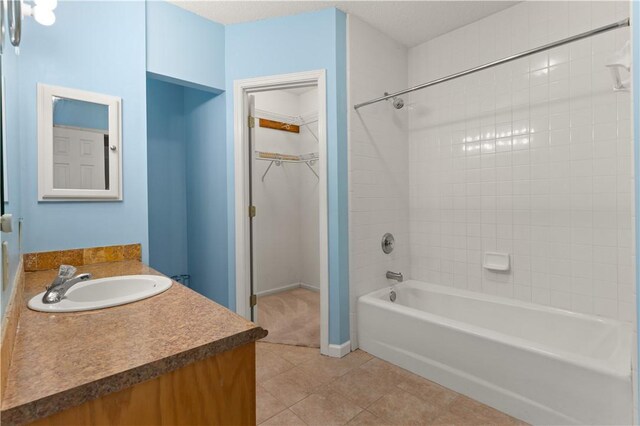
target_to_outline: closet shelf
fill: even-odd
[[[311,124],[318,122],[318,112],[313,112],[297,116],[282,114],[270,111],[258,109],[255,109],[255,116],[262,119],[284,123],[290,125],[301,127],[304,126],[318,143],[319,141],[317,136],[309,126]]]
[[[255,108],[255,116],[259,118],[270,120],[283,122],[296,125],[301,126],[314,123],[318,121],[318,112],[312,112],[296,116],[278,113],[266,110],[259,109]]]
[[[310,171],[319,179],[318,173],[314,170],[312,166],[319,158],[319,154],[316,152],[304,154],[296,155],[260,151],[256,151],[256,160],[266,161],[270,161],[269,165],[262,176],[262,183],[273,165],[280,166],[284,163],[291,163],[306,164]]]
[[[317,161],[319,157],[317,152],[305,154],[296,155],[262,151],[256,151],[256,159],[260,160],[269,161],[276,161],[297,163]]]

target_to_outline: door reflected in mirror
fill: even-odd
[[[53,104],[53,188],[58,189],[82,189],[109,190],[109,146],[108,105],[54,96],[52,100]]]

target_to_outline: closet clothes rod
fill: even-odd
[[[257,155],[256,160],[265,161],[269,161],[270,163],[261,178],[261,181],[264,182],[264,180],[274,163],[279,166],[283,163],[304,163],[319,180],[319,174],[313,169],[312,164],[318,161],[317,154],[313,153],[311,157],[307,156],[302,158],[299,156],[295,156],[285,155],[273,153],[265,153],[256,151]],[[259,157],[265,154],[271,154],[267,157]]]
[[[316,160],[305,160],[307,161],[300,160],[298,161],[270,159],[259,159],[265,161],[270,161],[270,163],[267,168],[263,174],[260,181],[264,182],[264,180],[270,169],[273,165],[275,162],[277,166],[284,162],[295,163],[304,163],[319,180],[319,176],[318,174],[313,168],[310,163],[312,162],[310,161],[318,161]]]
[[[396,97],[405,94],[420,90],[461,77],[506,63],[551,49],[576,41],[580,40],[616,29],[630,26],[630,17],[620,21],[607,25],[563,39],[501,59],[491,62],[444,77],[406,89],[379,97],[371,100],[354,105],[354,109],[358,110],[359,108]]]

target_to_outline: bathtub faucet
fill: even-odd
[[[386,278],[389,279],[396,280],[397,282],[401,282],[403,281],[403,277],[402,273],[398,272],[398,273],[390,271],[387,271],[386,274]]]

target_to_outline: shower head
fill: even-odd
[[[402,109],[404,105],[404,101],[402,98],[395,96],[392,98],[391,98],[394,108],[398,109]],[[386,96],[389,94],[386,92],[383,94]],[[391,99],[386,99],[389,100]]]

